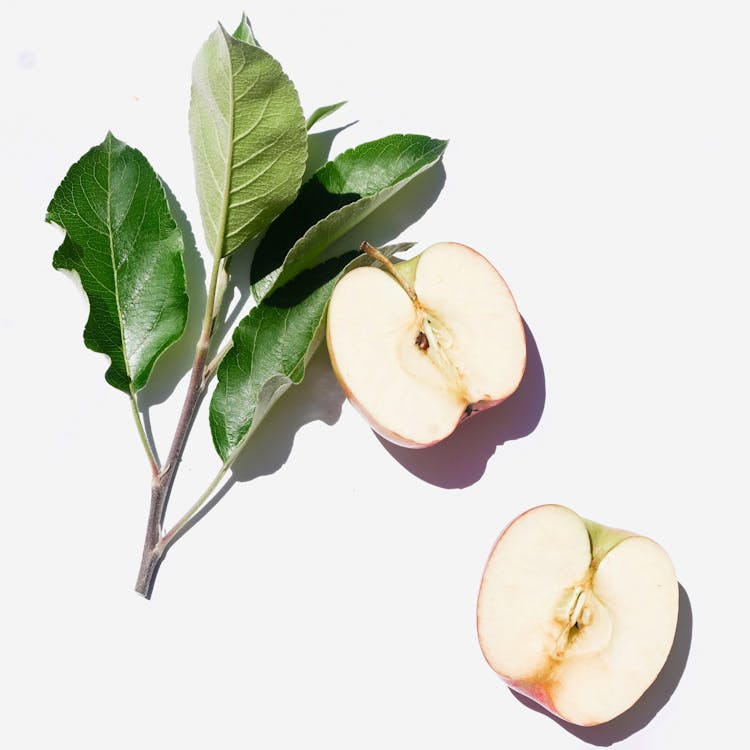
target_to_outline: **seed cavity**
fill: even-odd
[[[563,627],[556,640],[553,652],[553,658],[562,658],[566,649],[583,628],[591,623],[591,611],[587,601],[588,590],[580,586],[575,586],[560,619]]]
[[[581,613],[580,622],[581,625],[585,626],[589,624],[591,620],[591,613],[590,609],[585,605]]]

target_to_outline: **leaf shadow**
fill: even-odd
[[[326,253],[325,257],[334,256],[353,246],[359,247],[362,241],[366,240],[377,247],[385,245],[396,239],[408,228],[422,217],[437,200],[445,184],[446,174],[442,159],[405,186],[394,196],[386,201],[353,229],[348,232],[340,239],[333,243]]]
[[[206,304],[206,268],[202,257],[198,249],[191,226],[179,202],[167,184],[161,179],[171,212],[183,237],[184,249],[184,261],[188,298],[188,317],[184,333],[178,341],[166,350],[156,363],[151,378],[147,384],[139,393],[139,403],[144,412],[144,419],[148,420],[148,411],[150,407],[160,404],[170,397],[180,380],[191,368],[202,323],[202,313]]]
[[[217,318],[218,320],[223,321],[213,337],[216,342],[214,349],[218,348],[220,344],[234,328],[241,315],[245,312],[248,301],[251,297],[251,290],[249,282],[250,268],[260,238],[254,238],[241,246],[229,259],[227,286]]]
[[[302,180],[303,184],[312,177],[313,174],[329,160],[333,142],[340,133],[357,123],[356,120],[337,128],[310,134],[308,136],[308,156],[305,171]]]
[[[461,424],[451,436],[436,445],[422,449],[413,449],[394,445],[377,434],[378,439],[387,451],[408,471],[428,483],[447,489],[458,489],[472,485],[483,476],[488,462],[499,446],[510,440],[515,440],[531,434],[540,422],[546,399],[546,385],[544,369],[535,339],[527,323],[523,320],[527,349],[526,368],[521,383],[515,393],[504,402],[486,411],[479,412]]]
[[[304,378],[300,384],[290,388],[280,401],[285,408],[272,408],[233,465],[230,478],[225,482],[213,497],[174,539],[175,542],[212,510],[235,485],[274,473],[284,465],[290,456],[297,432],[307,424],[317,421],[333,426],[340,418],[344,395],[331,368],[326,347],[324,342],[309,361]]]
[[[566,730],[588,744],[605,747],[622,741],[644,728],[668,702],[678,685],[686,667],[691,646],[693,623],[692,609],[689,597],[683,586],[679,583],[679,600],[678,619],[674,641],[664,666],[654,682],[634,705],[624,713],[607,723],[590,727],[582,727],[565,721],[554,715],[531,699],[510,689],[510,691],[517,700],[529,708],[550,718]]]

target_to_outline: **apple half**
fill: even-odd
[[[487,562],[478,598],[477,622],[480,647],[490,666],[515,690],[527,695],[566,721],[585,727],[609,721],[632,706],[657,677],[669,654],[675,634],[678,612],[678,584],[672,563],[664,550],[652,539],[592,523],[561,505],[544,505],[531,509],[514,520],[499,537]]]
[[[366,242],[361,248],[378,259],[384,268],[362,267],[350,271],[337,283],[331,296],[327,322],[327,341],[332,367],[347,397],[379,434],[394,443],[416,448],[429,446],[449,436],[466,417],[502,402],[516,390],[525,370],[526,346],[523,324],[511,292],[501,276],[486,258],[464,245],[449,242],[434,244],[411,260],[393,264]]]

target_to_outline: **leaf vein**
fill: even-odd
[[[232,140],[235,145],[252,133],[264,117],[271,100],[269,97],[264,103],[260,114],[253,125],[252,125],[241,134],[237,136]]]

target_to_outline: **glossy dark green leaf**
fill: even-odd
[[[198,196],[206,241],[212,253],[227,256],[234,252],[246,241],[262,232],[295,197],[301,182],[307,160],[307,134],[304,117],[297,92],[277,61],[261,48],[247,41],[249,25],[240,24],[240,38],[229,34],[221,27],[212,34],[200,50],[194,63],[189,118]]]
[[[275,401],[292,385],[301,381],[310,358],[321,341],[327,307],[333,287],[340,276],[355,266],[374,264],[372,257],[353,252],[330,260],[300,274],[291,282],[260,303],[240,322],[233,335],[233,345],[224,358],[217,372],[218,382],[210,405],[210,425],[215,447],[224,462],[229,464],[242,448]],[[382,248],[385,255],[407,250],[411,244],[401,244]]]
[[[155,361],[165,349],[182,335],[187,317],[187,299],[183,261],[183,239],[168,206],[163,186],[143,154],[118,140],[110,132],[103,142],[86,153],[69,171],[58,188],[48,208],[47,220],[61,226],[67,235],[54,256],[53,267],[77,273],[90,302],[90,313],[84,331],[84,342],[89,349],[106,354],[112,361],[104,377],[111,385],[125,392],[135,392],[145,385]]]
[[[326,249],[422,172],[436,163],[445,151],[448,142],[419,135],[393,135],[363,144],[347,151],[325,165],[303,186],[295,200],[268,229],[256,251],[251,270],[252,291],[257,300],[288,282],[301,271],[315,266]]]

